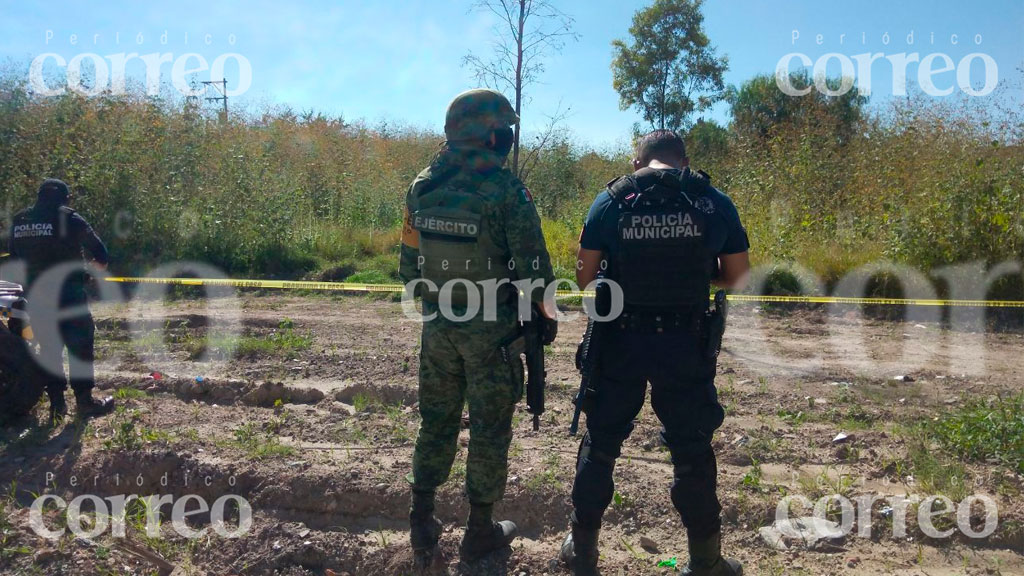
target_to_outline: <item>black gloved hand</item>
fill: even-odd
[[[549,345],[553,343],[557,336],[558,326],[557,320],[541,316],[542,326],[542,345]]]

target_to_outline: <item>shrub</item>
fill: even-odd
[[[87,98],[73,93],[47,99],[30,94],[21,78],[0,74],[0,210],[13,211],[32,202],[37,184],[45,177],[62,177],[76,189],[76,206],[108,240],[117,274],[136,274],[168,261],[185,259],[209,262],[234,275],[309,277],[332,267],[331,278],[369,269],[395,280],[402,207],[407,186],[437,151],[440,134],[384,123],[373,125],[283,109],[234,112],[227,122],[181,101],[134,93]],[[824,278],[829,287],[854,266],[882,258],[928,270],[952,263],[1019,259],[1024,249],[1024,149],[1020,111],[911,98],[880,111],[839,118],[829,106],[809,106],[760,132],[698,123],[689,135],[695,166],[712,172],[714,184],[734,198],[748,231],[755,263],[795,260]],[[572,277],[577,234],[590,204],[607,182],[629,169],[629,149],[592,149],[563,131],[538,149],[523,148],[529,165],[524,180],[532,190],[559,275]],[[1006,279],[993,297],[1019,297],[1020,281]]]

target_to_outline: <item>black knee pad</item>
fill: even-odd
[[[592,440],[589,431],[582,438],[578,451],[576,465],[576,473],[579,474],[584,461],[588,459],[593,462],[614,469],[616,458],[594,449]]]
[[[674,465],[674,480],[671,491],[671,499],[683,522],[691,536],[703,537],[713,534],[720,529],[720,515],[721,509],[717,496],[717,465],[713,450]]]
[[[613,475],[616,458],[594,448],[588,433],[581,442],[577,460],[577,475],[573,486],[572,497],[575,510],[574,517],[579,525],[591,528],[599,527],[605,510],[613,499],[614,489]]]
[[[673,469],[673,483],[671,493],[673,503],[679,511],[693,507],[695,499],[700,499],[714,493],[717,488],[717,464],[713,452],[709,452],[676,464]]]

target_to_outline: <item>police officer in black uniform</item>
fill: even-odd
[[[736,287],[749,270],[748,240],[735,207],[728,197],[711,186],[707,174],[690,171],[683,140],[670,130],[650,133],[638,142],[633,174],[615,180],[597,197],[588,214],[580,242],[577,281],[585,287],[604,269],[604,276],[621,286],[624,305],[620,318],[602,325],[600,353],[595,374],[595,395],[587,400],[587,433],[582,443],[572,498],[571,534],[566,538],[560,557],[579,575],[597,574],[598,535],[603,513],[614,497],[613,468],[644,402],[649,381],[653,409],[664,427],[660,437],[671,453],[674,470],[671,498],[687,531],[691,559],[682,574],[734,576],[743,573],[739,562],[721,557],[720,506],[716,492],[717,463],[710,441],[725,417],[715,389],[716,354],[708,351],[709,286]]]
[[[77,414],[81,418],[111,413],[115,405],[111,397],[98,399],[91,396],[94,385],[94,343],[95,325],[89,309],[86,288],[88,277],[84,267],[83,248],[91,257],[96,268],[105,269],[109,261],[107,249],[89,224],[76,212],[69,207],[70,192],[66,183],[56,179],[47,179],[40,185],[36,204],[14,216],[9,242],[9,251],[12,258],[24,261],[27,265],[29,296],[37,295],[36,299],[30,299],[36,335],[40,344],[39,362],[48,375],[46,387],[51,404],[51,418],[60,419],[67,415],[68,409],[63,395],[67,387],[62,358],[65,347],[68,352],[70,381],[77,401]],[[50,270],[70,264],[68,274],[59,274],[62,285],[37,285],[36,281]],[[58,302],[60,310],[76,309],[82,313],[66,318],[58,318],[58,310],[42,306],[38,299]],[[60,291],[51,298],[42,297],[48,290]]]

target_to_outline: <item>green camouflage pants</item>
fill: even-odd
[[[463,408],[468,401],[470,422],[470,438],[466,469],[466,491],[472,504],[492,504],[503,497],[507,478],[507,456],[512,437],[511,422],[515,407],[523,392],[523,367],[519,356],[510,354],[507,363],[501,352],[501,346],[514,338],[517,330],[513,315],[499,312],[499,321],[485,322],[481,318],[462,323],[454,323],[440,318],[423,323],[419,380],[419,409],[422,421],[413,457],[413,488],[432,489],[447,481],[456,453]]]

